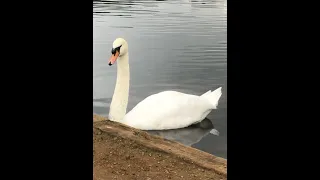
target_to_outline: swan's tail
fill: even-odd
[[[218,130],[214,129],[213,128],[210,132],[210,134],[212,134],[218,136],[220,135],[218,134],[220,134]]]
[[[202,95],[201,96],[206,98],[210,101],[213,106],[213,109],[217,109],[217,106],[220,98],[222,94],[221,87],[220,87],[215,90],[211,92],[211,90],[210,90]]]
[[[211,93],[211,90],[208,91],[200,96],[204,97]]]

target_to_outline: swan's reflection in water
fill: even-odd
[[[176,141],[185,145],[190,146],[198,142],[204,137],[210,133],[215,135],[219,135],[219,133],[214,127],[214,126],[210,120],[206,118],[201,122],[185,128],[180,129],[166,130],[159,130],[147,131],[148,133],[162,137],[166,139]]]

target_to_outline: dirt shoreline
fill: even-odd
[[[163,138],[149,134],[143,131],[137,130],[119,123],[108,121],[103,117],[95,115],[93,117],[93,135],[94,145],[93,156],[94,160],[93,164],[94,175],[93,173],[94,180],[121,179],[143,179],[153,180],[178,179],[202,179],[221,180],[227,179],[227,160],[193,148],[185,146],[179,143],[163,139]]]

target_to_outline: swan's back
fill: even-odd
[[[123,120],[124,123],[135,128],[146,130],[153,130],[174,129],[186,127],[202,120],[211,112],[211,110],[215,108],[212,104],[206,97],[187,94],[182,93],[174,91],[165,91],[152,95],[146,98],[135,106],[131,111],[127,113]]]

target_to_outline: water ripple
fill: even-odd
[[[219,103],[218,110],[208,116],[220,133],[219,137],[206,136],[210,139],[210,143],[205,143],[205,140],[201,140],[193,146],[219,156],[226,158],[227,106],[227,4],[226,0],[100,0],[93,0],[93,7],[93,87],[94,94],[93,109],[95,113],[104,115],[108,114],[109,107],[114,90],[116,74],[116,66],[108,66],[107,62],[110,55],[110,50],[113,40],[117,37],[123,37],[129,42],[130,56],[130,93],[128,110],[149,95],[168,89],[200,95],[209,90],[222,86],[223,94]]]

